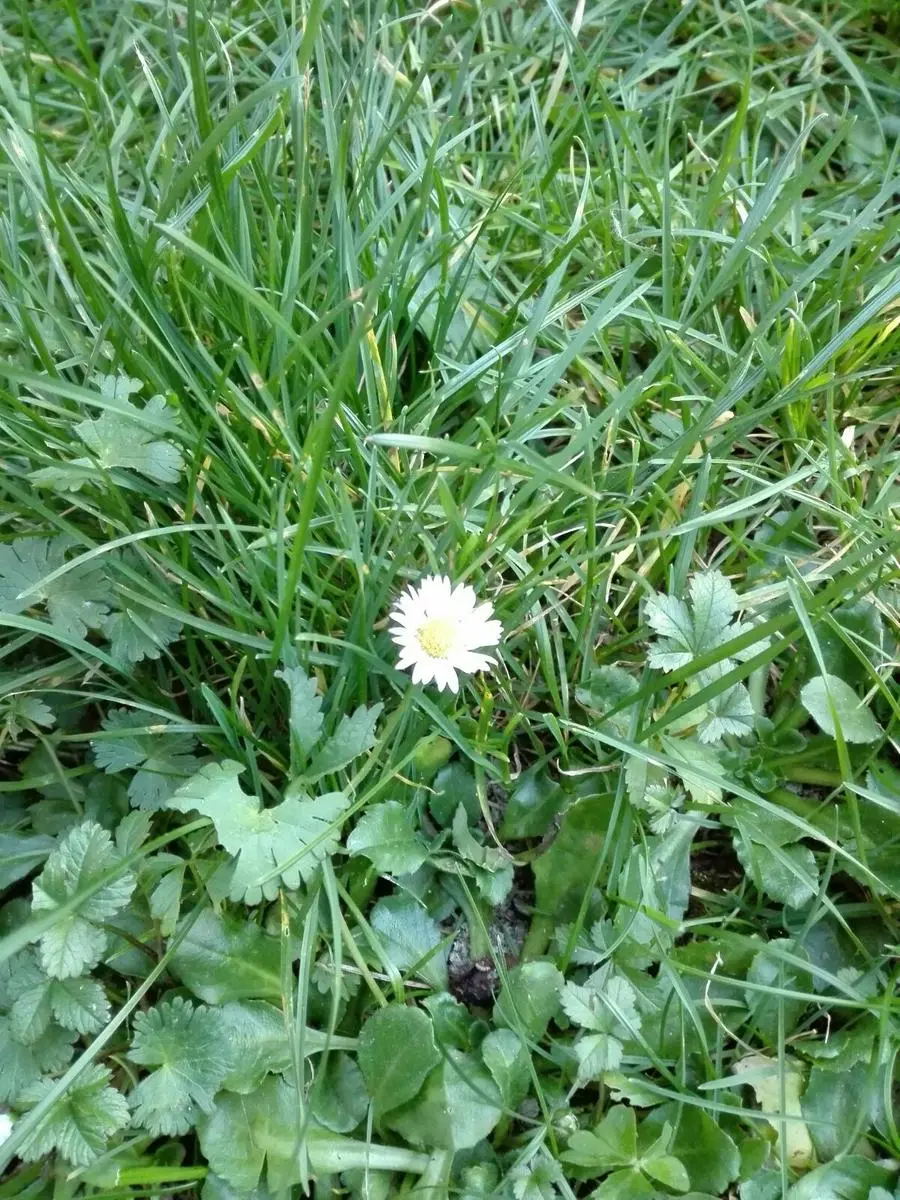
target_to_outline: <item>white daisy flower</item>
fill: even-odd
[[[491,668],[494,656],[475,652],[497,645],[502,636],[502,624],[494,618],[491,602],[478,603],[474,590],[464,583],[453,587],[447,576],[428,576],[416,587],[409,587],[400,597],[391,611],[391,618],[395,623],[389,633],[401,649],[397,665],[401,669],[412,668],[413,683],[425,684],[434,680],[440,690],[447,688],[456,693],[460,687],[456,672],[470,673]]]

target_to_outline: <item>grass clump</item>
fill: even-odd
[[[890,4],[750,4],[454,5],[413,12],[402,5],[51,3],[7,7],[0,40],[0,309],[2,429],[0,779],[0,1195],[39,1197],[440,1197],[887,1200],[896,1193],[900,771],[897,756],[898,24]],[[412,684],[398,667],[386,617],[400,591],[432,573],[470,584],[505,628],[495,671],[465,678],[459,696]]]

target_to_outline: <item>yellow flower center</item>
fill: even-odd
[[[421,648],[432,658],[444,658],[455,641],[455,629],[452,623],[439,617],[424,621],[417,631],[416,636]]]

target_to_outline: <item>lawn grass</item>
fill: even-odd
[[[0,1151],[6,1196],[249,1195],[255,1185],[207,1150],[235,1141],[233,1097],[258,1094],[290,1114],[269,1141],[267,1197],[311,1184],[315,1194],[550,1197],[671,1195],[887,1200],[897,1189],[896,979],[900,886],[897,654],[899,23],[890,2],[482,5],[122,3],[5,5],[0,33],[0,384],[3,552],[33,557],[27,579],[0,556],[2,798],[0,804],[1,959],[23,979],[32,942],[88,908],[127,864],[136,876],[130,905],[96,916],[108,940],[92,971],[112,1006],[1,1097],[15,1123]],[[46,1131],[96,1062],[135,1107],[135,1014],[183,997],[207,1020],[248,996],[284,1014],[285,1062],[196,1106],[184,1129],[111,1122],[81,1157]],[[220,830],[169,793],[207,764],[240,763],[242,788],[272,808],[314,757],[279,671],[313,673],[329,733],[360,706],[382,705],[372,739],[303,793],[343,792],[343,816],[293,856],[303,881],[266,877],[263,904],[231,899]],[[400,588],[432,572],[470,583],[505,625],[499,667],[452,695],[414,686],[397,668],[385,618]],[[379,1010],[402,1004],[432,1024],[442,1071],[472,1084],[456,1107],[498,1116],[434,1118],[436,1075],[393,1113],[347,1099],[364,1091],[349,1046]],[[656,604],[725,577],[740,598],[741,621],[663,670]],[[211,939],[212,920],[266,939],[240,952],[266,979],[240,996],[183,964],[196,929]],[[48,855],[87,820],[115,833],[122,862],[73,869],[70,889],[31,910],[32,886]],[[353,850],[346,836],[388,801],[402,809],[404,848],[423,846],[415,872]],[[16,986],[3,977],[0,998],[10,1063],[39,1043],[15,1033]],[[500,998],[469,999],[457,967],[467,947]],[[579,1157],[571,1135],[601,1123],[615,1149]],[[828,684],[818,712],[805,688],[819,676],[847,684],[858,710]],[[573,1016],[583,989],[595,991],[595,1028]],[[512,951],[497,932],[514,909],[523,931]],[[480,854],[451,827],[461,803]],[[592,1033],[604,1040],[592,1070],[578,1059]],[[304,1049],[322,1030],[334,1044],[323,1061]],[[716,738],[702,722],[741,710]]]

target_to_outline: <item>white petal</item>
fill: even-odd
[[[426,657],[416,661],[413,671],[413,683],[425,684],[429,683],[435,675],[435,661]]]
[[[474,653],[470,651],[464,650],[456,653],[453,657],[452,663],[453,667],[468,674],[491,669],[494,661],[490,656]]]
[[[415,651],[410,648],[405,648],[401,651],[396,664],[398,669],[403,670],[408,668],[416,662],[418,657]]]
[[[453,694],[457,694],[459,690],[459,683],[456,671],[453,666],[448,664],[445,670],[446,674],[445,676],[448,687]]]
[[[452,597],[453,601],[460,615],[471,612],[475,608],[477,600],[476,595],[473,588],[466,584],[460,584],[453,590]]]

